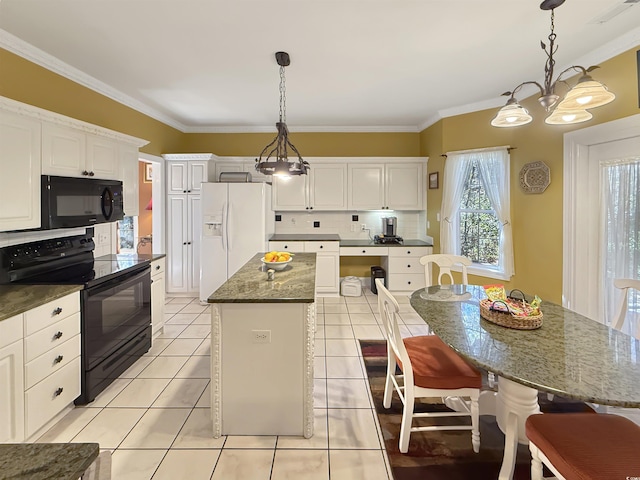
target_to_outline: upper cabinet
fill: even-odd
[[[0,231],[5,231],[35,228],[40,227],[40,175],[41,153],[41,125],[38,120],[12,113],[0,111],[0,178]]]
[[[303,175],[287,177],[273,177],[273,210],[290,211],[295,210],[338,211],[347,209],[347,164],[341,164],[319,163],[312,165],[308,175]]]
[[[215,163],[215,174],[214,181],[218,182],[220,177],[220,173],[225,172],[247,172],[251,174],[252,183],[268,182],[272,181],[272,175],[265,175],[259,172],[255,168],[255,157],[220,157]]]
[[[127,216],[139,216],[139,154],[138,149],[132,145],[126,144],[124,145],[119,145],[118,154],[119,156],[118,163],[120,171],[118,178],[123,179],[123,189],[124,211]]]
[[[163,156],[167,162],[167,194],[199,194],[201,191],[201,183],[205,183],[209,181],[209,161],[213,158],[213,154],[165,154]]]
[[[379,210],[383,209],[400,210],[422,210],[426,208],[424,200],[425,193],[424,162],[417,163],[371,163],[367,164],[355,163],[349,164],[348,210]]]

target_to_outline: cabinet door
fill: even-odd
[[[244,163],[243,167],[243,171],[251,173],[252,179],[252,183],[268,182],[272,182],[272,175],[265,175],[259,172],[255,168],[255,160],[254,160]]]
[[[165,271],[164,267],[166,259],[162,258],[151,262],[151,306],[152,328],[152,337],[162,332],[164,321],[165,286]]]
[[[188,252],[189,258],[188,263],[189,267],[188,274],[189,275],[188,284],[189,291],[196,292],[199,290],[200,280],[200,248],[202,228],[201,196],[197,195],[188,195],[188,216],[189,232],[187,241],[188,245]]]
[[[244,172],[244,166],[242,162],[215,162],[215,182],[219,182],[220,173],[225,172]]]
[[[273,203],[272,207],[274,211],[289,211],[308,210],[307,199],[307,193],[308,175],[300,175],[298,176],[283,177],[273,176],[273,182],[272,195]]]
[[[401,210],[425,210],[423,198],[424,192],[423,164],[386,164],[385,171],[385,185],[386,197],[385,206],[390,209]]]
[[[41,166],[40,139],[40,121],[10,113],[0,112],[0,179],[0,231],[34,228],[40,227],[40,170]]]
[[[80,131],[72,129],[67,127],[46,123],[42,123],[42,174],[49,175],[80,177],[83,171],[87,171],[86,166],[86,156],[87,152],[86,143],[86,134]]]
[[[167,182],[167,194],[178,194],[187,193],[188,179],[188,167],[186,162],[167,162],[167,173],[168,177]]]
[[[351,210],[383,209],[385,207],[384,186],[384,164],[370,165],[350,164],[348,167],[348,181],[349,185],[348,192],[348,209]]]
[[[208,182],[208,162],[201,162],[196,161],[192,162],[188,162],[189,178],[187,193],[201,193],[201,183]]]
[[[167,248],[167,292],[188,292],[188,287],[187,281],[188,277],[188,247],[187,243],[188,239],[188,211],[187,195],[169,195],[167,203],[168,237]]]
[[[2,382],[0,390],[0,443],[15,443],[24,441],[24,390],[23,367],[23,341],[20,340],[0,349],[0,378]]]
[[[89,173],[93,178],[110,179],[119,179],[119,158],[118,143],[107,138],[94,135],[87,135],[87,144],[86,167]]]
[[[321,293],[337,293],[339,290],[339,256],[337,253],[331,254],[324,254],[318,253],[316,257],[316,292]]]
[[[124,211],[127,216],[139,216],[139,166],[138,151],[135,147],[128,145],[119,145],[119,160],[120,174],[119,178],[123,181],[123,189]]]
[[[347,209],[347,164],[318,164],[311,169],[309,181],[310,181],[309,189],[310,207],[315,210],[321,210],[338,211]]]

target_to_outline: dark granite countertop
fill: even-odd
[[[405,247],[412,246],[410,247],[426,246],[430,247],[434,245],[427,242],[421,240],[415,239],[404,239],[402,244],[375,244],[372,240],[364,239],[360,239],[350,240],[344,239],[340,241],[340,247],[389,247],[393,248],[400,247]]]
[[[0,285],[0,321],[4,320],[29,310],[66,295],[82,290],[83,285]]]
[[[281,271],[275,271],[275,278],[271,281],[267,281],[267,267],[260,261],[264,254],[259,252],[207,299],[208,303],[311,303],[315,301],[316,253],[297,253],[293,256],[293,260]]]
[[[95,258],[95,261],[124,261],[140,263],[150,262],[167,256],[163,253],[156,253],[154,254],[111,254],[102,256]]]
[[[274,234],[270,239],[270,241],[340,241],[340,238],[338,234],[332,234],[327,233],[323,234]]]
[[[34,443],[32,444],[0,444],[0,478],[10,480],[78,480],[91,464],[99,456],[99,443],[55,443],[51,444],[43,443]]]

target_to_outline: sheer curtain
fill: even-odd
[[[617,307],[622,298],[621,292],[613,286],[613,280],[617,278],[640,279],[640,157],[601,162],[601,213],[603,238],[600,243],[602,264],[601,269],[602,275],[601,280],[602,284],[604,317],[609,326],[615,315]],[[629,293],[630,308],[623,332],[638,336],[640,324],[640,296]]]
[[[465,183],[471,169],[473,158],[471,153],[449,153],[445,163],[443,187],[443,194],[441,212],[442,222],[441,220],[440,231],[441,253],[450,254],[459,254],[460,240],[457,234],[456,221],[456,216],[459,209]]]

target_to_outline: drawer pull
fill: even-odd
[[[407,268],[410,268],[411,267],[410,263],[408,266],[407,264]]]
[[[408,281],[409,286],[411,283],[411,281]]]
[[[362,250],[362,253],[366,253],[366,250]]]
[[[63,392],[63,387],[59,387],[54,393],[54,397],[56,397],[62,394]]]
[[[411,251],[407,251],[407,254],[411,254]]]
[[[54,365],[60,363],[63,359],[63,355],[59,355],[54,359],[53,363]]]
[[[158,265],[154,267],[156,268],[154,269],[159,270],[160,269],[160,265]]]
[[[61,307],[58,307],[52,311],[53,315],[57,315],[61,314],[63,310],[62,309]]]
[[[284,249],[287,249],[288,247],[288,245],[284,245]]]
[[[63,336],[63,332],[59,331],[55,334],[54,333],[53,339],[55,340],[59,339]]]
[[[323,247],[321,244],[319,248],[322,249]]]

